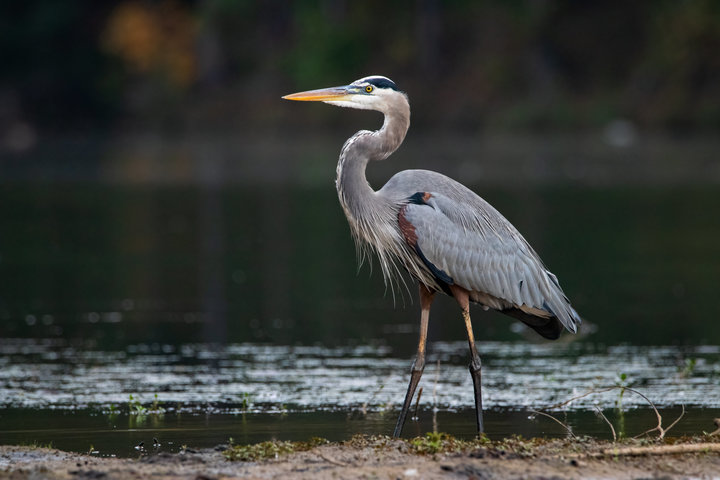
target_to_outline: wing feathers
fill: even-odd
[[[537,255],[513,226],[492,207],[474,194],[473,202],[459,201],[441,193],[432,191],[420,197],[425,201],[406,204],[402,209],[403,218],[413,226],[415,247],[426,264],[440,280],[450,279],[456,284],[476,293],[475,300],[499,310],[519,309],[523,315],[537,315],[544,311],[546,317],[556,317],[565,327],[574,332],[581,320],[570,304],[554,275],[546,269]],[[545,322],[548,334],[554,330]]]

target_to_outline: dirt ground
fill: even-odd
[[[660,446],[651,443],[622,445],[590,440],[566,440],[520,441],[446,452],[418,454],[409,441],[391,440],[335,443],[317,446],[308,450],[255,462],[229,461],[223,454],[223,449],[152,454],[133,459],[104,458],[49,449],[17,446],[0,446],[0,478],[19,479],[131,479],[135,478],[170,479],[258,479],[289,478],[321,480],[326,479],[424,479],[447,478],[478,479],[546,479],[610,478],[621,479],[660,478],[664,479],[695,478],[720,479],[720,442],[716,439],[690,439]],[[671,453],[678,450],[691,450],[685,453]]]

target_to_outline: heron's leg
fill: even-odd
[[[450,288],[452,293],[462,310],[462,315],[465,322],[471,358],[469,366],[469,370],[473,381],[478,435],[484,432],[482,405],[481,386],[481,360],[476,348],[469,310],[469,292],[461,287],[453,284]]]
[[[431,291],[424,285],[420,282],[419,286],[421,310],[421,318],[419,342],[416,357],[411,368],[411,376],[403,406],[394,431],[393,436],[396,438],[400,436],[416,389],[424,369],[427,334],[430,308],[435,292]]]

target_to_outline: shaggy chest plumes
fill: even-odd
[[[401,267],[429,286],[436,286],[432,275],[417,257],[405,240],[398,220],[398,216],[404,204],[403,199],[389,198],[372,189],[365,177],[365,169],[369,161],[382,159],[389,155],[388,150],[394,151],[402,142],[409,122],[402,123],[399,128],[387,129],[387,122],[377,132],[359,131],[344,144],[338,161],[336,184],[339,200],[346,216],[354,239],[359,263],[363,263],[370,253],[377,257],[386,284],[394,290],[394,286],[402,283]]]

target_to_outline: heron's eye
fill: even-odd
[[[372,85],[368,85],[365,87],[365,91],[368,93],[371,93],[373,91],[373,87]]]

